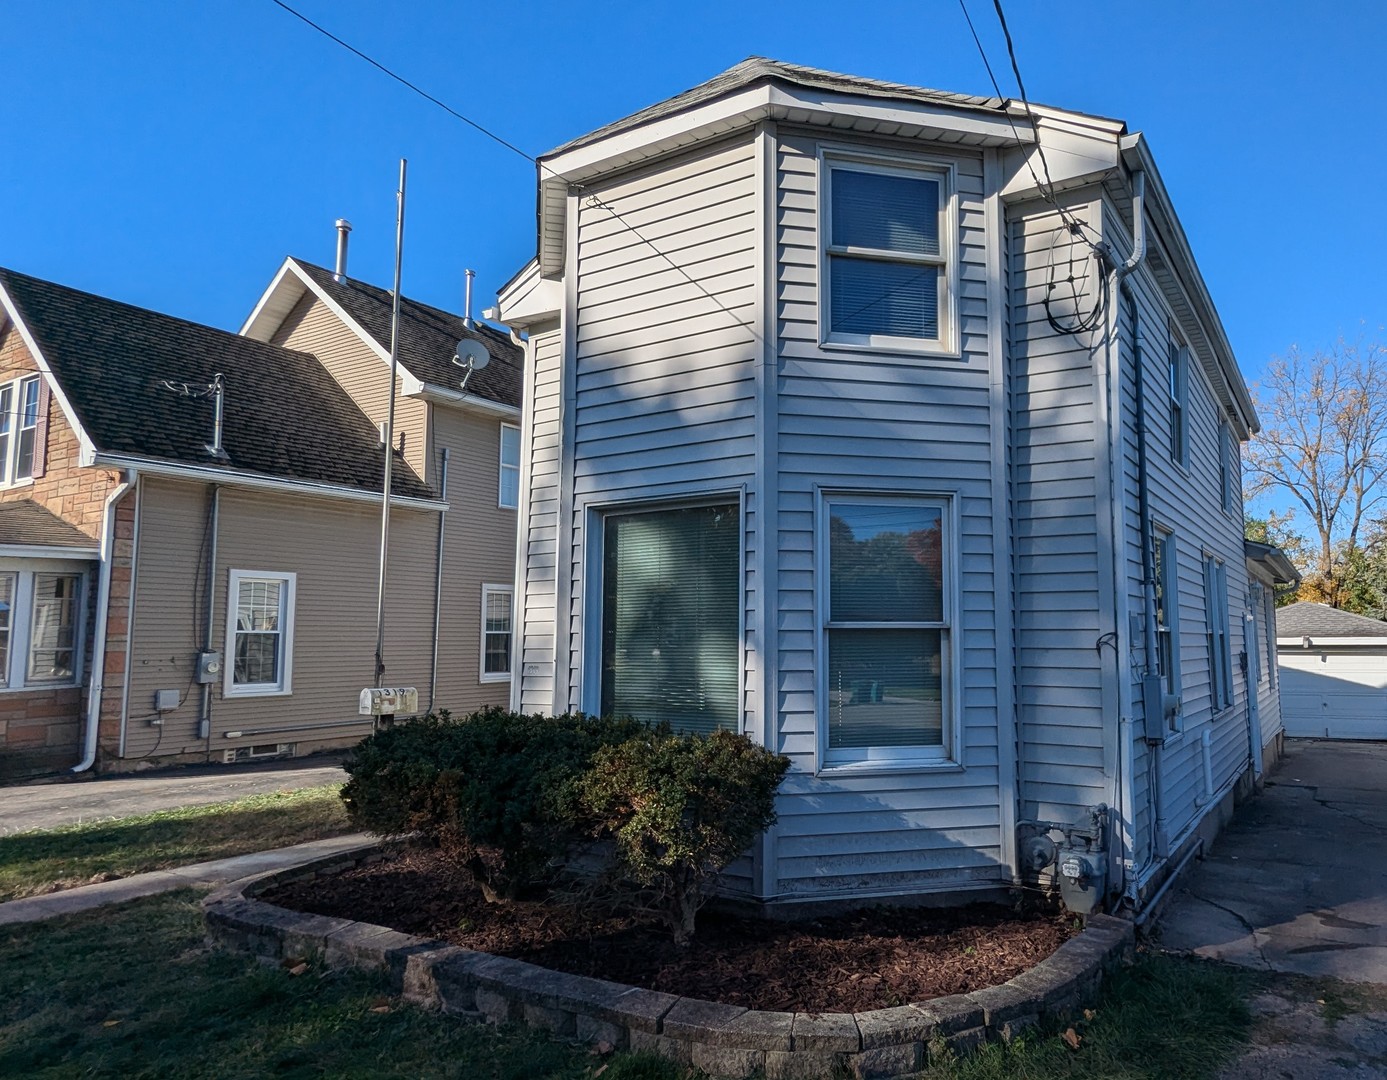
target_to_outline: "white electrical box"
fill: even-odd
[[[362,689],[359,700],[359,715],[370,716],[405,714],[413,714],[418,712],[418,690],[413,687],[388,687]]]
[[[155,710],[161,713],[175,710],[180,707],[180,691],[176,689],[162,689],[155,691]]]

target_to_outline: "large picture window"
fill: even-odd
[[[86,572],[79,563],[39,562],[13,563],[14,569],[0,571],[0,688],[70,686],[80,681]]]
[[[71,683],[76,677],[76,651],[78,600],[81,578],[78,574],[36,573],[34,577],[33,600],[27,679],[28,683]]]
[[[828,591],[823,632],[825,739],[827,765],[894,760],[942,760],[948,756],[952,724],[950,563],[952,558],[947,502],[912,498],[844,495],[826,498]]]
[[[667,721],[678,731],[697,732],[738,728],[741,630],[740,573],[741,524],[739,506],[734,502],[605,514],[602,524],[601,713],[653,722]]]
[[[949,169],[828,157],[824,160],[824,300],[825,340],[841,343],[912,349],[951,346],[950,264],[948,215],[951,193]]]
[[[228,609],[226,680],[224,690],[225,696],[286,695],[291,692],[293,621],[296,574],[231,570]]]

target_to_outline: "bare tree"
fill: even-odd
[[[1264,428],[1249,446],[1245,459],[1249,496],[1280,490],[1289,494],[1307,516],[1316,533],[1315,570],[1329,599],[1336,604],[1344,553],[1358,550],[1361,528],[1387,495],[1387,471],[1387,349],[1378,343],[1351,344],[1341,340],[1328,350],[1306,355],[1293,347],[1287,355],[1271,361],[1256,400]]]

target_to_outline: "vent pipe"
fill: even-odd
[[[344,218],[338,218],[335,223],[338,234],[335,267],[333,278],[339,284],[345,284],[347,280],[346,269],[347,265],[348,235],[352,230],[352,224]]]
[[[465,281],[464,326],[469,330],[474,329],[474,321],[472,317],[472,290],[475,273],[474,269],[465,269]]]

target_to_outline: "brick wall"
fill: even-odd
[[[80,760],[86,685],[53,689],[0,690],[0,781],[69,769]],[[80,444],[55,397],[50,395],[44,475],[30,483],[0,490],[0,502],[30,498],[83,531],[95,541],[99,541],[105,498],[120,479],[117,471],[80,466]],[[0,330],[0,384],[39,370],[19,333],[11,324]],[[97,576],[94,568],[88,578],[85,674],[90,672]],[[124,633],[122,629],[119,671],[103,695],[103,712],[112,695],[115,702],[116,744],[119,738],[120,681],[124,671]],[[118,610],[128,616],[130,542],[126,532],[124,594],[127,604]],[[133,529],[133,497],[127,496],[128,529]]]

